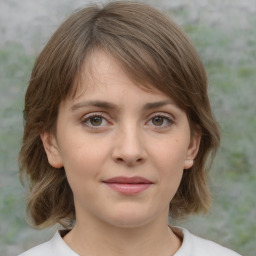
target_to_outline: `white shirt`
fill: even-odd
[[[176,252],[174,256],[242,256],[232,251],[215,243],[205,239],[203,239],[192,234],[188,230],[181,228],[179,228],[183,235],[183,240],[182,245],[178,251]],[[29,250],[24,253],[18,256],[80,256],[72,250],[64,241],[61,236],[58,230],[51,240],[47,242],[37,246]]]

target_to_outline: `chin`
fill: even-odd
[[[141,227],[145,225],[154,219],[155,218],[148,213],[150,212],[140,212],[137,210],[133,210],[135,211],[130,210],[124,211],[125,210],[118,212],[118,215],[116,211],[115,215],[110,217],[108,221],[111,225],[116,227],[123,228],[137,228]]]
[[[127,228],[125,229],[139,228],[147,224],[150,221],[146,221],[145,219],[125,219],[121,220],[116,220],[109,224],[113,224],[111,225],[117,228]]]

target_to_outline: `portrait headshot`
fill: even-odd
[[[151,256],[155,255],[178,256],[228,256],[251,255],[255,252],[256,225],[254,220],[256,216],[256,162],[255,158],[256,128],[256,18],[256,5],[253,0],[242,3],[238,1],[216,2],[198,0],[192,3],[188,0],[178,1],[78,1],[35,2],[28,0],[24,2],[8,1],[2,4],[2,36],[0,60],[2,68],[1,83],[1,190],[2,204],[0,208],[1,222],[0,252],[4,255],[37,256],[46,255],[74,256],[96,255]]]

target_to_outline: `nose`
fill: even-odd
[[[123,164],[127,166],[136,166],[141,164],[145,162],[146,158],[146,154],[145,145],[144,145],[142,136],[138,129],[134,128],[136,127],[127,126],[118,131],[115,138],[114,146],[112,154],[113,160],[117,163]]]

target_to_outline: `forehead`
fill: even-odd
[[[125,68],[122,64],[109,54],[101,50],[97,50],[90,54],[85,60],[81,69],[77,75],[73,93],[74,94],[70,97],[75,99],[80,97],[85,93],[97,89],[99,92],[102,91],[112,90],[112,93],[115,94],[115,90],[113,90],[113,86],[117,90],[122,89],[121,85],[125,85],[129,86],[134,85],[138,87],[138,93],[142,93],[144,92],[155,96],[159,95],[163,96],[164,94],[166,98],[170,98],[170,96],[164,93],[155,86],[154,86],[148,81],[134,78]]]
[[[75,110],[83,111],[83,109],[96,108],[116,111],[120,113],[141,113],[169,105],[172,105],[172,110],[177,113],[187,116],[186,111],[178,105],[176,101],[170,96],[147,82],[144,83],[138,82],[131,78],[121,64],[113,57],[103,51],[97,51],[91,55],[87,62],[85,62],[79,74],[78,83],[74,97],[68,97],[66,100],[62,101],[59,107],[59,114],[66,112],[71,114]]]

